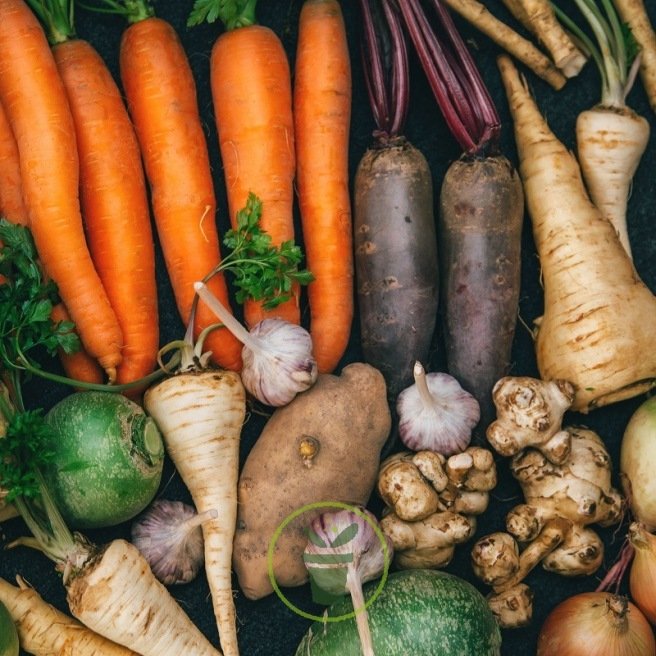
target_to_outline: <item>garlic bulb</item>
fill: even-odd
[[[197,282],[194,287],[199,296],[233,334],[244,346],[242,352],[243,367],[241,373],[242,382],[247,391],[260,401],[270,406],[279,407],[288,404],[298,393],[306,390],[314,384],[318,375],[317,364],[312,352],[312,341],[309,333],[301,326],[276,318],[264,319],[254,326],[250,332],[244,328],[207,288],[203,283]]]
[[[429,450],[448,456],[461,452],[469,445],[473,429],[480,419],[480,407],[474,396],[463,390],[456,379],[445,373],[426,373],[421,363],[416,361],[413,372],[415,383],[401,392],[397,398],[396,408],[399,418],[399,436],[404,445],[415,451]]]
[[[303,559],[310,576],[312,586],[333,595],[342,595],[348,592],[351,595],[363,656],[374,656],[363,591],[362,584],[380,576],[393,557],[393,548],[391,539],[380,531],[376,531],[374,527],[379,525],[374,515],[365,509],[357,508],[358,512],[346,509],[338,511],[323,513],[312,521],[308,535],[309,540],[303,555]]]
[[[194,508],[181,502],[160,499],[154,501],[144,513],[133,522],[131,529],[132,542],[137,547],[149,564],[153,573],[157,579],[166,585],[188,583],[196,577],[204,562],[204,547],[201,523],[218,515],[216,509],[202,514],[197,514]]]

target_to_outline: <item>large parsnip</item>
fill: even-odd
[[[541,264],[544,289],[544,315],[536,320],[535,343],[537,362],[541,378],[546,380],[566,379],[575,385],[576,393],[572,409],[585,413],[595,408],[641,394],[656,385],[656,351],[653,347],[656,334],[656,298],[640,278],[611,224],[591,202],[584,187],[576,159],[551,131],[509,57],[502,55],[498,61],[513,120],[528,211],[532,221],[534,238]]]

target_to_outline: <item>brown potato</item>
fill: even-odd
[[[259,599],[274,591],[268,575],[267,553],[276,529],[290,514],[308,504],[337,502],[358,505],[366,504],[375,486],[382,448],[392,428],[384,378],[378,370],[366,364],[355,363],[345,367],[340,376],[322,374],[311,389],[299,395],[287,406],[277,409],[267,423],[245,462],[239,481],[239,508],[233,554],[233,564],[243,593],[250,599]],[[276,543],[273,559],[273,570],[276,581],[281,587],[297,586],[307,582],[308,576],[302,557],[307,541],[307,528],[312,519],[322,512],[336,509],[327,506],[304,512],[286,526]]]

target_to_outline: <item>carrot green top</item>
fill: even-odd
[[[146,19],[155,15],[151,0],[95,0],[104,6],[93,6],[85,4],[85,8],[102,13],[109,13],[123,15],[130,24]]]
[[[187,21],[187,26],[194,26],[204,22],[213,23],[219,18],[224,25],[226,30],[230,30],[251,25],[256,23],[255,14],[255,7],[258,0],[195,0],[194,5]]]
[[[74,0],[27,0],[27,3],[40,20],[44,27],[48,39],[51,45],[55,45],[66,41],[75,38],[74,19]]]

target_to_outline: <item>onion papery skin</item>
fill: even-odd
[[[654,656],[656,652],[656,643],[650,624],[637,606],[626,599],[607,592],[585,592],[568,598],[555,607],[547,617],[540,630],[537,647],[537,656]],[[625,612],[617,611],[625,607]]]
[[[634,549],[634,555],[631,565],[629,579],[629,587],[631,596],[634,602],[638,606],[649,622],[656,625],[656,536],[648,532],[644,525],[634,522],[629,529],[629,539]]]

